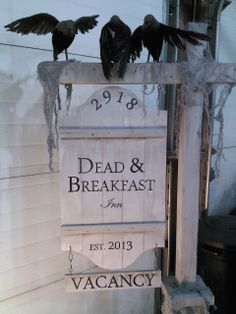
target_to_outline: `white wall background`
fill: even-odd
[[[19,18],[46,11],[59,19],[75,19],[84,15],[100,14],[98,27],[85,35],[78,35],[69,51],[75,54],[70,57],[89,62],[99,62],[99,47],[98,43],[101,28],[110,18],[113,14],[117,14],[130,26],[132,30],[141,24],[145,14],[152,13],[160,20],[162,15],[162,0],[126,0],[39,0],[0,0],[0,166],[0,313],[20,314],[71,313],[81,314],[94,313],[100,314],[123,313],[153,313],[154,305],[154,289],[121,291],[117,292],[102,292],[83,294],[69,294],[64,292],[64,273],[68,270],[67,256],[60,251],[60,218],[58,158],[54,153],[54,172],[50,173],[48,169],[48,156],[46,144],[47,130],[45,123],[42,104],[43,90],[37,79],[37,66],[40,62],[52,60],[51,35],[42,36],[30,35],[25,36],[5,31],[3,26]],[[75,88],[72,100],[72,106],[76,106],[89,96],[90,90],[86,88]],[[138,260],[134,267],[153,268],[153,256],[150,252]],[[89,269],[94,266],[86,259],[81,256],[75,256],[75,265],[81,270]],[[58,60],[65,60],[65,55],[61,54]]]
[[[210,215],[228,214],[234,208],[236,208],[236,122],[236,87],[234,87],[226,102],[223,112],[224,116],[223,141],[223,149],[224,157],[221,161],[219,170],[220,170],[219,176],[212,181],[210,185],[209,212]],[[236,21],[235,19],[236,15],[236,0],[233,0],[231,4],[222,12],[220,21],[219,30],[218,57],[218,62],[227,63],[236,63],[236,43],[235,39]],[[215,120],[214,124],[213,137],[213,147],[216,147],[219,133],[219,125]],[[220,92],[223,86],[218,86],[216,94],[216,101],[218,101]],[[216,155],[212,155],[212,167],[214,168]]]

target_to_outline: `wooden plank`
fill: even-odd
[[[79,292],[83,291],[85,292],[94,291],[99,290],[97,291],[112,290],[129,289],[133,288],[137,289],[144,288],[155,288],[161,286],[161,272],[159,271],[143,270],[145,271],[135,271],[117,272],[95,273],[66,274],[65,280],[66,292]]]
[[[78,138],[136,138],[160,138],[165,136],[166,132],[166,127],[142,127],[130,128],[126,127],[118,128],[112,127],[114,128],[109,128],[105,127],[101,128],[78,128],[60,128],[59,130],[61,139],[71,138],[75,139]]]
[[[36,281],[59,272],[63,270],[65,262],[65,258],[63,254],[60,254],[41,261],[34,262],[29,264],[22,267],[16,268],[8,271],[0,272],[0,283],[1,281],[0,290],[0,295],[6,291],[12,289],[16,287],[23,286],[28,284],[30,286],[31,282]]]
[[[147,128],[161,126],[166,128],[167,112],[162,110],[158,112],[156,106],[145,106],[133,91],[117,86],[107,86],[94,91],[93,87],[91,97],[85,99],[83,103],[75,108],[71,108],[69,116],[65,111],[61,112],[59,119],[59,128],[63,130],[67,128],[73,132],[73,128],[119,128],[123,127],[132,128],[138,128],[146,126]],[[131,106],[132,99],[135,105]]]
[[[105,223],[101,224],[79,225],[63,225],[61,226],[62,230],[62,234],[66,236],[73,235],[90,234],[97,233],[101,233],[134,232],[155,232],[164,228],[165,228],[165,222],[155,222],[151,221],[153,222],[145,222],[123,223]]]
[[[102,223],[106,225],[114,222],[122,224],[124,214],[123,197],[123,193],[119,193],[121,192],[116,190],[111,193],[102,192],[102,200],[101,204],[102,212]],[[108,162],[111,164],[115,164],[116,161],[123,161],[124,155],[124,147],[123,140],[121,139],[114,140],[110,139],[102,139],[102,159],[105,166]],[[117,173],[113,174],[109,171],[100,175],[104,181],[108,182],[112,179],[121,180],[124,178],[123,169],[124,168],[123,164],[120,164],[120,171],[117,167]],[[105,241],[105,237],[109,242],[109,235],[104,234],[103,238]],[[119,239],[121,242],[122,238]]]
[[[181,121],[179,138],[178,161],[178,176],[177,199],[177,214],[176,251],[176,278],[180,284],[185,283],[193,284],[196,280],[197,246],[199,210],[200,176],[200,162],[201,140],[202,113],[203,111],[203,99],[204,95],[200,89],[194,88],[186,97],[186,102],[183,106]],[[204,59],[204,44],[200,46],[187,46],[188,58],[192,72],[197,78],[199,66]],[[201,32],[205,32],[206,28],[206,24],[195,23],[191,23],[193,31]]]
[[[13,230],[17,228],[22,228],[26,226],[41,223],[45,221],[45,222],[53,219],[59,219],[60,217],[60,205],[58,201],[53,203],[36,206],[16,211],[1,214],[0,224],[0,228],[1,232],[11,230]]]
[[[7,147],[14,146],[18,146],[22,145],[24,150],[23,146],[28,145],[45,144],[45,140],[47,137],[47,129],[45,125],[35,124],[37,125],[21,125],[17,124],[11,125],[1,125],[0,123],[0,132],[1,136],[0,141],[0,147],[2,146]]]
[[[60,78],[60,84],[65,84],[69,83],[74,84],[107,84],[105,85],[113,84],[180,84],[183,80],[180,68],[180,64],[176,63],[140,63],[128,64],[125,76],[123,80],[120,79],[116,76],[109,80],[104,77],[100,63],[91,63],[69,62],[43,62],[38,65],[38,68],[47,68],[49,72],[53,71],[63,63],[64,68]],[[212,64],[208,69],[207,76],[207,82],[217,84],[232,83],[236,83],[236,63],[226,64],[217,64],[213,61]]]
[[[40,186],[40,188],[48,184],[53,183],[53,186],[56,186],[58,184],[58,180],[59,174],[57,173],[47,173],[49,174],[45,174],[36,176],[23,176],[16,178],[0,180],[0,191],[5,191],[14,189],[16,190],[20,188],[29,187],[35,187]]]
[[[47,149],[46,138],[45,139],[45,143],[43,144],[20,145],[21,146],[15,145],[3,147],[5,146],[0,146],[0,153],[1,157],[0,162],[0,176],[1,174],[1,169],[8,169],[14,167],[19,167],[24,166],[24,167],[37,165],[40,164],[44,163],[44,164],[48,163],[49,158]],[[56,150],[54,150],[56,154],[52,157],[57,161],[57,157]]]
[[[8,271],[17,268],[24,266],[28,264],[47,259],[54,256],[63,254],[60,249],[60,236],[53,238],[44,240],[40,242],[14,249],[11,249],[7,251],[0,253],[0,272]]]
[[[15,211],[20,211],[28,208],[32,208],[38,206],[54,204],[59,192],[58,182],[53,181],[51,182],[45,182],[45,184],[32,184],[32,186],[25,186],[14,188],[9,189],[9,187],[3,188],[5,189],[0,189],[0,206],[2,209],[2,213],[7,213]],[[35,183],[40,176],[33,176]],[[18,179],[11,179],[9,183],[15,184],[11,182]],[[26,181],[26,178],[22,178],[22,182]],[[7,181],[6,179],[2,181]]]
[[[0,302],[14,300],[15,295],[16,296],[21,296],[29,292],[29,291],[33,291],[39,288],[40,287],[46,286],[52,284],[52,283],[62,279],[64,276],[64,271],[62,266],[58,273],[57,272],[53,273],[53,274],[42,277],[40,279],[32,281],[31,282],[30,284],[28,283],[18,286],[13,287],[4,291],[1,291],[0,298]],[[19,313],[17,310],[17,314]]]
[[[165,247],[165,226],[164,225],[157,230],[150,232],[126,232],[122,233],[120,232],[114,233],[80,234],[64,235],[62,238],[62,250],[69,250],[71,246],[73,252],[77,252],[86,256],[95,264],[102,268],[109,269],[118,269],[126,267],[132,263],[142,254],[146,251],[151,249],[154,247]]]
[[[50,170],[48,164],[48,160],[47,163],[43,164],[31,165],[29,166],[15,167],[1,169],[0,175],[0,179],[3,180],[16,179],[22,177],[32,177],[36,176],[45,175],[56,173],[59,173],[59,162],[54,162],[53,165],[53,171]]]
[[[180,133],[179,152],[178,175],[177,220],[176,263],[176,276],[180,283],[181,282],[186,281],[195,282],[196,275],[197,231],[199,207],[199,193],[200,155],[200,145],[201,121],[202,107],[189,107],[184,110],[182,118],[182,129]]]
[[[166,218],[165,207],[166,187],[162,180],[166,181],[165,180],[166,176],[166,138],[165,136],[157,141],[154,139],[149,139],[145,141],[145,165],[146,163],[145,172],[145,177],[150,178],[154,177],[156,180],[155,182],[156,188],[155,192],[153,190],[154,196],[150,198],[150,191],[146,190],[144,196],[144,202],[146,210],[144,212],[144,221],[165,221]],[[164,165],[160,166],[156,174],[154,176],[154,167],[151,165],[156,165]],[[163,208],[163,210],[160,209]]]
[[[10,249],[18,248],[29,245],[41,242],[41,241],[53,238],[60,235],[60,219],[56,219],[45,222],[34,225],[30,225],[26,227],[0,233],[1,241],[0,252],[8,251]]]
[[[50,62],[43,62],[38,65],[39,69],[43,68],[47,68],[50,72],[55,70],[56,66],[64,66],[63,71],[60,77],[60,84],[72,83],[75,84],[107,84],[105,85],[114,84],[153,84],[160,83],[177,84],[181,82],[181,75],[178,69],[178,64],[150,63],[142,63],[128,64],[127,69],[125,76],[123,80],[118,78],[117,74],[110,80],[106,79],[103,74],[101,63],[91,63],[69,62],[56,62],[58,63]]]
[[[144,222],[144,212],[150,210],[146,207],[144,202],[146,190],[148,190],[150,182],[157,181],[157,175],[158,171],[154,170],[155,166],[153,165],[153,172],[150,178],[146,173],[146,168],[148,167],[147,162],[145,159],[146,147],[146,141],[151,141],[148,139],[126,139],[123,144],[124,148],[123,149],[124,153],[123,157],[123,161],[126,166],[123,173],[123,178],[127,179],[131,179],[135,182],[146,182],[147,184],[146,189],[142,191],[138,192],[136,188],[132,189],[127,193],[123,193],[122,197],[123,211],[123,222],[131,222],[135,221],[140,222]],[[137,168],[132,169],[132,162],[134,165],[134,160],[138,162],[143,164],[141,170]],[[148,191],[150,198],[155,198],[155,187],[152,191]],[[149,179],[151,181],[145,181]]]
[[[63,291],[64,293],[64,277],[62,280],[61,278],[57,279],[55,277],[53,278],[49,278],[52,280],[51,284],[47,284],[44,286],[40,285],[32,290],[22,294],[17,294],[12,298],[1,301],[1,306],[0,313],[9,313],[10,309],[12,313],[19,313],[21,310],[18,308],[22,305],[27,304],[27,305],[34,300],[40,300],[40,305],[42,301],[42,298],[47,296],[51,298],[53,294],[59,291]],[[55,305],[53,302],[52,307],[53,307],[52,312],[55,311]],[[1,311],[5,311],[6,312],[1,312]],[[26,313],[26,311],[23,312]],[[48,306],[47,309],[48,311]]]

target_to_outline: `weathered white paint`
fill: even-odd
[[[179,138],[178,159],[178,175],[177,198],[177,214],[176,237],[176,278],[180,284],[185,282],[190,283],[195,283],[196,279],[197,250],[198,230],[199,208],[200,174],[201,129],[202,125],[203,99],[204,96],[201,90],[194,88],[185,100],[186,102],[183,108],[182,113]],[[204,58],[204,51],[205,43],[200,46],[187,45],[187,51],[189,66],[189,70],[196,75],[199,80],[201,79],[201,72],[197,73]],[[190,23],[190,29],[194,31],[205,33],[207,25],[203,23]]]
[[[129,289],[133,288],[138,289],[160,287],[161,285],[161,272],[157,271],[143,270],[144,271],[136,272],[127,271],[125,272],[108,272],[71,274],[67,274],[65,278],[65,284],[67,292],[96,291],[125,289]]]
[[[112,222],[114,223],[94,224],[85,224],[87,225],[79,224],[81,225],[74,224],[62,225],[62,232],[64,236],[72,236],[76,235],[85,234],[104,233],[103,232],[107,233],[132,232],[136,232],[136,233],[148,231],[149,232],[155,232],[159,230],[162,230],[165,223],[161,222],[146,222],[124,223],[116,223]]]
[[[13,299],[7,300],[1,303],[0,313],[13,314],[35,313],[40,314],[40,313],[49,314],[55,312],[64,314],[65,312],[72,314],[82,313],[84,314],[96,311],[96,313],[112,313],[116,314],[121,313],[130,313],[132,309],[135,313],[142,314],[146,312],[149,307],[151,313],[154,313],[152,309],[153,305],[154,289],[137,289],[111,291],[96,291],[91,294],[80,293],[66,293],[64,280],[59,281],[52,281],[51,284],[30,291],[26,294],[18,295]]]
[[[125,76],[123,80],[119,79],[116,73],[113,73],[113,77],[109,80],[105,79],[102,70],[101,64],[96,63],[86,64],[75,62],[63,62],[64,67],[59,80],[60,84],[91,84],[125,84],[168,84],[178,84],[182,82],[184,78],[180,70],[180,65],[177,63],[154,63],[128,64]],[[216,84],[225,83],[234,83],[236,79],[236,64],[216,64],[213,62],[207,69],[206,76],[207,82]],[[46,68],[50,71],[53,71],[57,66],[57,64],[50,62],[45,62],[38,64],[40,69]]]
[[[76,109],[72,110],[69,115],[61,115],[59,128],[60,142],[62,225],[64,231],[62,235],[62,248],[68,250],[71,246],[73,250],[88,256],[95,264],[108,269],[124,268],[133,262],[143,252],[154,247],[163,247],[165,230],[165,185],[166,145],[166,112],[153,110],[149,107],[145,108],[135,94],[124,88],[107,86],[92,94],[85,103]],[[150,222],[155,228],[150,230]],[[67,232],[73,228],[73,233]],[[141,131],[145,131],[143,136]]]
[[[104,127],[101,129],[100,127],[88,128],[79,128],[79,134],[77,129],[65,129],[61,128],[61,139],[65,138],[69,139],[90,138],[90,139],[95,138],[114,138],[112,139],[119,138],[160,138],[164,136],[166,132],[166,128],[161,126],[161,127],[124,127],[112,127],[112,131],[110,128]]]

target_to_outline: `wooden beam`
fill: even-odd
[[[100,63],[86,63],[66,61],[58,62],[43,62],[38,65],[39,75],[44,69],[49,73],[54,73],[58,71],[58,69],[62,69],[59,81],[60,84],[85,84],[104,85],[116,84],[120,85],[124,84],[178,84],[183,82],[184,80],[181,68],[184,64],[178,63],[136,63],[128,64],[126,73],[123,80],[118,78],[116,73],[113,73],[113,76],[111,80],[107,80],[104,76],[102,71],[102,67]],[[217,84],[236,83],[236,64],[219,64],[212,62],[205,73],[207,82]]]
[[[154,63],[128,64],[127,69],[125,76],[123,80],[117,77],[117,73],[112,72],[112,79],[108,80],[104,77],[102,69],[101,64],[83,63],[74,62],[69,64],[64,68],[62,73],[60,77],[60,83],[69,83],[76,82],[79,84],[149,84],[164,83],[169,82],[169,84],[176,84],[181,82],[181,75],[178,70],[178,66],[172,64]]]
[[[156,232],[161,230],[164,231],[165,227],[165,222],[161,222],[157,221],[159,222],[144,222],[136,223],[138,222],[130,223],[116,223],[94,224],[88,224],[83,225],[79,224],[71,225],[63,225],[61,226],[63,235],[67,235],[88,234],[106,233],[135,232]]]
[[[61,139],[84,138],[161,138],[166,136],[166,127],[136,127],[132,128],[124,127],[114,127],[110,128],[106,127],[100,128],[84,128],[73,127],[63,128],[59,128],[60,137]]]

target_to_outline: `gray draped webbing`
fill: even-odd
[[[53,67],[53,72],[51,69],[50,65],[55,63],[53,62],[43,62],[38,65],[38,78],[44,90],[43,105],[45,118],[48,129],[48,133],[47,142],[49,157],[49,166],[50,170],[53,170],[52,163],[53,151],[57,146],[57,139],[55,141],[54,131],[55,129],[56,137],[57,138],[57,122],[58,112],[61,108],[61,100],[59,90],[59,78],[61,74],[63,69],[68,63],[68,61],[63,62],[57,62],[57,67]],[[68,112],[70,106],[72,91],[72,84],[66,84],[66,107]]]

